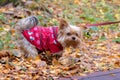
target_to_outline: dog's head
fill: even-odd
[[[58,36],[58,41],[60,42],[63,47],[75,47],[73,48],[79,47],[82,35],[82,31],[80,27],[74,26],[67,23],[68,22],[63,19],[61,19],[60,22]]]

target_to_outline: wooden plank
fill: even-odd
[[[114,77],[105,76],[101,76],[99,77],[94,77],[83,79],[86,80],[114,80]]]
[[[120,80],[120,73],[116,73],[112,75],[116,77],[116,79],[114,80]]]
[[[89,74],[86,76],[73,76],[69,78],[61,78],[56,80],[120,80],[120,69],[115,69],[113,70],[105,71],[101,72],[97,72]]]
[[[120,69],[114,69],[112,70],[99,72],[95,72],[90,74],[89,73],[87,77],[92,77],[97,76],[108,75],[109,74],[120,73]]]

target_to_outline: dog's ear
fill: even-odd
[[[62,19],[60,19],[60,22],[59,29],[64,29],[69,26],[68,25],[68,24],[66,20]]]

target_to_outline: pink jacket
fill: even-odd
[[[27,40],[37,48],[41,51],[50,51],[51,53],[55,53],[60,51],[64,49],[63,48],[62,46],[57,40],[58,27],[46,27],[36,26],[30,29],[24,30],[22,33]]]

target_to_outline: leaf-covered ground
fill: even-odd
[[[49,80],[56,79],[61,77],[80,76],[85,76],[86,74],[98,71],[104,71],[117,68],[120,68],[120,31],[119,24],[110,25],[104,26],[94,27],[86,29],[83,25],[89,23],[97,23],[109,21],[116,21],[120,20],[120,1],[118,0],[64,0],[66,1],[58,0],[40,0],[32,1],[22,0],[16,5],[14,7],[12,3],[11,3],[4,6],[0,7],[0,79],[6,80],[13,79],[17,80],[21,79],[26,80],[34,80],[39,79],[37,80],[51,79]],[[16,44],[15,46],[15,40],[16,36],[14,28],[16,23],[19,19],[24,18],[31,15],[36,15],[39,20],[39,25],[48,26],[55,25],[59,25],[58,18],[64,18],[69,22],[72,24],[77,25],[83,28],[83,34],[84,34],[81,47],[80,49],[75,49],[67,48],[65,49],[62,58],[61,56],[59,60],[57,60],[53,58],[52,65],[47,65],[45,61],[41,61],[40,57],[35,60],[28,59],[21,57],[21,55],[17,52],[20,52]]]

